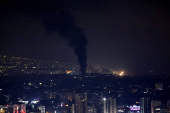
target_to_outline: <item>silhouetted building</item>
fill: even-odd
[[[51,92],[47,92],[47,99],[50,99],[54,96],[52,94],[54,93]]]
[[[141,103],[140,101],[141,106],[140,109],[141,113],[151,113],[151,103],[152,99],[151,98],[147,98],[143,97],[142,99],[141,97]]]
[[[68,93],[61,93],[60,96],[60,100],[64,102],[65,104],[68,100]]]
[[[71,109],[71,113],[75,113],[75,104],[72,104]]]
[[[155,113],[156,110],[156,112],[160,111],[161,103],[161,101],[156,100],[152,100],[151,103],[151,113]]]
[[[97,108],[101,105],[103,104],[103,94],[97,93],[88,93],[88,105],[93,105]]]
[[[76,113],[87,113],[87,94],[85,93],[83,94],[77,94],[76,97],[76,107],[75,105],[76,109]]]
[[[87,106],[87,113],[97,113],[97,108],[96,110],[95,106]]]
[[[109,97],[111,98],[103,98],[103,113],[116,113],[116,98],[115,98]]]

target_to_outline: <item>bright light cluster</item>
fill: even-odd
[[[123,76],[124,72],[123,71],[118,75]]]

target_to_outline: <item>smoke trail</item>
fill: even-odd
[[[64,38],[68,40],[69,44],[69,46],[74,48],[74,53],[77,55],[80,66],[80,70],[82,74],[85,74],[86,72],[87,63],[86,65],[87,60],[86,51],[87,39],[85,35],[81,29],[76,26],[75,21],[73,17],[74,16],[71,16],[69,12],[65,11],[61,11],[57,13],[51,13],[45,16],[43,20],[44,25],[46,29],[49,33],[52,33],[57,30],[62,39],[63,38]]]

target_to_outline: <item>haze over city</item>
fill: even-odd
[[[166,1],[111,1],[89,1],[91,0],[83,1],[79,1],[75,0],[71,1],[64,0],[60,1],[34,1],[23,1],[1,2],[0,33],[1,40],[0,41],[1,55],[14,56],[32,58],[55,59],[55,60],[78,64],[78,57],[74,53],[74,47],[69,47],[69,43],[67,39],[62,38],[61,33],[57,29],[47,28],[43,18],[50,17],[49,15],[56,13],[61,13],[61,11],[66,11],[74,21],[74,25],[81,31],[86,38],[88,43],[85,45],[87,49],[87,65],[91,65],[95,67],[102,67],[117,70],[124,70],[127,75],[139,75],[148,74],[151,70],[158,74],[169,74],[169,42],[169,12],[169,8]]]

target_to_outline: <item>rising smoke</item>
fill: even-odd
[[[78,27],[76,26],[74,17],[67,11],[59,11],[61,12],[54,13],[50,13],[45,16],[43,20],[43,24],[44,24],[46,30],[50,33],[52,33],[57,30],[61,38],[64,38],[68,40],[69,44],[70,47],[74,48],[74,53],[77,55],[79,64],[80,64],[80,70],[82,74],[85,74],[86,72],[87,63],[86,65],[87,60],[86,51],[87,39],[85,35],[82,30]]]
[[[66,10],[62,10],[64,6],[60,0],[53,1],[47,0],[41,1],[43,0],[30,0],[26,1],[22,1],[16,2],[18,1],[12,1],[15,2],[10,4],[16,4],[11,8],[13,12],[14,8],[17,12],[17,10],[22,12],[22,13],[37,17],[42,17],[42,15],[46,15],[43,18],[43,23],[45,27],[46,30],[51,34],[57,30],[61,38],[64,38],[68,40],[69,44],[69,46],[73,48],[74,49],[74,53],[77,55],[79,64],[80,64],[80,70],[82,74],[85,74],[87,65],[86,63],[87,61],[86,51],[87,39],[85,35],[82,30],[78,27],[76,26],[74,17],[67,11]]]

